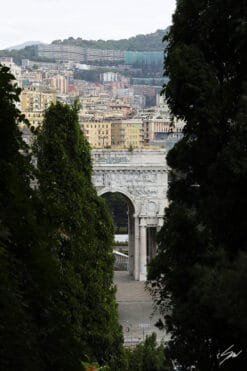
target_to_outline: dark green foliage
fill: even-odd
[[[164,90],[170,107],[174,115],[185,120],[184,137],[169,153],[167,158],[171,171],[171,182],[169,190],[170,205],[167,210],[163,228],[159,235],[159,253],[150,267],[149,278],[153,283],[152,291],[157,304],[166,318],[166,325],[172,336],[170,352],[184,367],[195,364],[198,370],[216,370],[220,367],[217,355],[234,344],[233,352],[244,351],[236,358],[227,360],[221,367],[222,370],[246,370],[247,333],[246,328],[246,290],[247,222],[246,215],[247,199],[246,195],[247,173],[247,72],[246,35],[247,7],[245,2],[224,1],[180,0],[178,4],[169,35],[165,73],[170,79]],[[171,314],[167,316],[167,307],[171,309]]]
[[[84,80],[90,82],[99,82],[100,80],[100,74],[105,71],[103,71],[99,69],[95,70],[86,70],[82,71],[78,70],[74,72],[74,77],[75,79]]]
[[[120,233],[128,233],[128,202],[127,200],[122,194],[118,193],[110,193],[103,195],[104,200],[105,199],[110,211],[114,222],[115,230],[116,234]]]
[[[118,322],[113,281],[113,257],[111,249],[113,238],[113,226],[103,200],[98,197],[91,183],[91,163],[89,147],[79,128],[76,103],[73,108],[58,104],[47,111],[44,126],[39,134],[35,149],[38,160],[38,169],[34,169],[31,163],[30,149],[23,141],[17,125],[20,121],[29,124],[14,105],[19,99],[20,90],[13,84],[14,78],[6,67],[0,67],[0,212],[0,345],[0,370],[82,370],[82,359],[90,358],[117,370],[122,368],[122,333]],[[29,187],[35,176],[39,182],[39,189]]]
[[[107,363],[114,365],[121,363],[121,357],[117,358],[121,351],[122,335],[118,322],[115,298],[115,289],[113,285],[113,256],[112,252],[113,236],[113,226],[103,200],[98,197],[91,181],[92,166],[90,156],[89,145],[80,129],[78,121],[78,107],[76,102],[72,107],[58,103],[49,108],[46,113],[43,126],[39,133],[35,148],[38,161],[38,175],[40,196],[45,205],[48,219],[53,228],[50,238],[52,238],[56,247],[56,254],[60,267],[62,286],[61,292],[62,300],[66,302],[67,320],[72,330],[73,335],[77,340],[81,349],[81,357],[87,356],[103,365]]]
[[[63,324],[64,318],[61,308],[56,306],[59,286],[59,269],[56,259],[51,251],[50,242],[47,238],[49,227],[44,218],[43,207],[38,198],[35,190],[30,187],[34,170],[31,164],[27,145],[23,141],[17,126],[19,122],[26,121],[14,104],[19,100],[20,90],[14,84],[14,78],[9,72],[8,68],[0,67],[0,128],[1,132],[0,159],[0,257],[1,265],[0,280],[1,290],[0,299],[1,303],[0,320],[0,370],[45,370],[55,363],[58,358],[63,365],[60,369],[74,363],[74,356],[69,357],[65,350],[69,345],[73,350],[74,342],[66,342],[66,329]],[[53,349],[52,357],[49,357],[48,349]]]
[[[156,335],[154,332],[151,336],[147,336],[144,342],[139,344],[133,349],[126,349],[126,356],[127,360],[126,371],[166,371],[171,370],[171,366],[168,362],[165,355],[165,349],[163,344],[157,345],[156,339]]]
[[[0,258],[1,265],[0,282],[1,287],[0,298],[1,303],[0,322],[0,369],[13,369],[19,365],[23,368],[30,369],[37,361],[37,369],[39,369],[39,356],[35,337],[32,333],[30,319],[31,315],[27,309],[29,304],[25,299],[26,289],[25,280],[31,281],[22,269],[30,263],[23,255],[29,250],[35,237],[32,230],[28,229],[30,223],[33,227],[35,222],[30,214],[31,204],[29,200],[31,193],[29,186],[31,168],[25,146],[16,124],[24,119],[14,105],[19,99],[20,90],[13,84],[14,78],[9,72],[8,68],[0,66],[0,171],[1,175],[0,180]],[[30,243],[26,245],[26,233],[30,235]],[[30,344],[34,348],[31,353]]]

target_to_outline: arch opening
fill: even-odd
[[[118,191],[114,192],[108,191],[100,195],[104,199],[107,205],[112,216],[113,221],[115,229],[115,241],[114,245],[115,265],[115,270],[125,270],[129,271],[129,274],[133,275],[134,271],[135,247],[134,249],[135,239],[135,222],[134,217],[135,209],[133,203],[128,196],[121,192]]]

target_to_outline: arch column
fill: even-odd
[[[135,229],[135,234],[134,253],[134,276],[135,280],[139,281],[139,276],[140,268],[139,270],[140,262],[139,264],[140,259],[139,252],[140,238],[139,221],[139,217],[137,216],[134,217]]]
[[[128,233],[129,239],[128,243],[129,249],[129,273],[130,275],[134,275],[135,267],[135,221],[133,216],[133,212],[130,207],[130,204],[128,207]]]
[[[140,237],[139,256],[139,270],[140,268],[139,275],[139,280],[142,281],[146,281],[147,275],[147,227],[146,222],[144,218],[141,218],[140,223]]]

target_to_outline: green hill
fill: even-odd
[[[166,43],[162,41],[164,36],[167,32],[168,28],[165,30],[157,30],[156,32],[144,35],[145,34],[140,34],[136,36],[127,39],[115,40],[85,40],[79,37],[77,38],[69,37],[68,39],[60,40],[56,40],[51,43],[53,44],[70,45],[74,45],[86,48],[102,49],[109,50],[136,51],[150,51],[148,52],[157,51],[163,51],[165,47]],[[0,57],[13,57],[15,63],[20,65],[22,59],[29,59],[33,61],[53,61],[42,57],[38,57],[37,45],[33,45],[31,46],[27,46],[20,50],[0,50]]]
[[[80,37],[76,38],[70,37],[68,39],[60,40],[56,40],[51,43],[55,44],[70,45],[74,45],[87,48],[92,48],[101,49],[131,51],[162,51],[164,48],[164,44],[162,40],[168,29],[164,30],[157,30],[156,32],[144,35],[145,34],[140,34],[136,36],[127,39],[113,40],[85,40]]]
[[[15,49],[11,50],[0,50],[0,58],[3,57],[12,57],[14,61],[17,65],[21,65],[22,58],[23,59],[28,59],[32,61],[49,62],[54,61],[40,56],[38,56],[38,52],[37,45],[33,45],[31,46],[27,46],[22,49],[18,50]]]

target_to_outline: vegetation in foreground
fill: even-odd
[[[91,181],[91,163],[89,146],[79,128],[76,102],[73,107],[58,103],[47,110],[43,126],[37,134],[34,148],[37,168],[33,167],[30,149],[24,141],[18,128],[18,122],[27,122],[14,103],[19,101],[20,90],[14,83],[14,78],[6,67],[0,66],[0,174],[0,258],[1,262],[0,281],[1,288],[0,305],[0,369],[5,370],[78,370],[82,369],[82,361],[88,357],[102,364],[108,364],[112,370],[122,369],[122,333],[118,321],[113,282],[113,257],[112,253],[113,233],[113,226],[103,200],[98,197]],[[38,187],[33,187],[38,180]]]
[[[17,124],[22,122],[29,123],[16,107],[15,103],[19,100],[20,89],[14,84],[14,78],[6,67],[0,67],[0,128],[1,132],[0,161],[1,181],[0,194],[0,254],[1,268],[0,273],[1,303],[0,320],[0,370],[72,370],[159,371],[168,369],[163,345],[157,346],[155,334],[148,338],[134,349],[124,349],[121,329],[118,322],[113,281],[113,258],[112,254],[113,226],[104,203],[97,195],[91,181],[92,166],[88,144],[79,128],[76,101],[72,107],[58,103],[50,107],[46,112],[43,126],[34,135],[33,151],[23,140]],[[37,163],[35,169],[32,163],[34,157]]]
[[[146,338],[144,342],[140,343],[133,349],[126,349],[126,360],[127,362],[126,367],[126,371],[168,371],[172,370],[172,367],[166,356],[166,350],[163,344],[158,345],[156,341],[156,334],[154,333]]]
[[[159,235],[159,251],[149,270],[149,277],[155,302],[165,320],[166,327],[171,334],[170,355],[181,364],[183,370],[192,365],[199,371],[219,370],[246,370],[247,356],[247,324],[246,320],[247,306],[247,241],[246,237],[247,225],[246,211],[247,205],[246,187],[247,183],[247,72],[246,68],[247,58],[246,48],[247,44],[247,8],[245,2],[227,1],[182,0],[177,2],[177,8],[168,37],[168,48],[165,73],[170,79],[164,90],[173,115],[185,121],[184,137],[169,153],[167,159],[172,179],[169,189],[170,206],[166,211],[164,225]],[[223,353],[230,347],[230,356]]]

